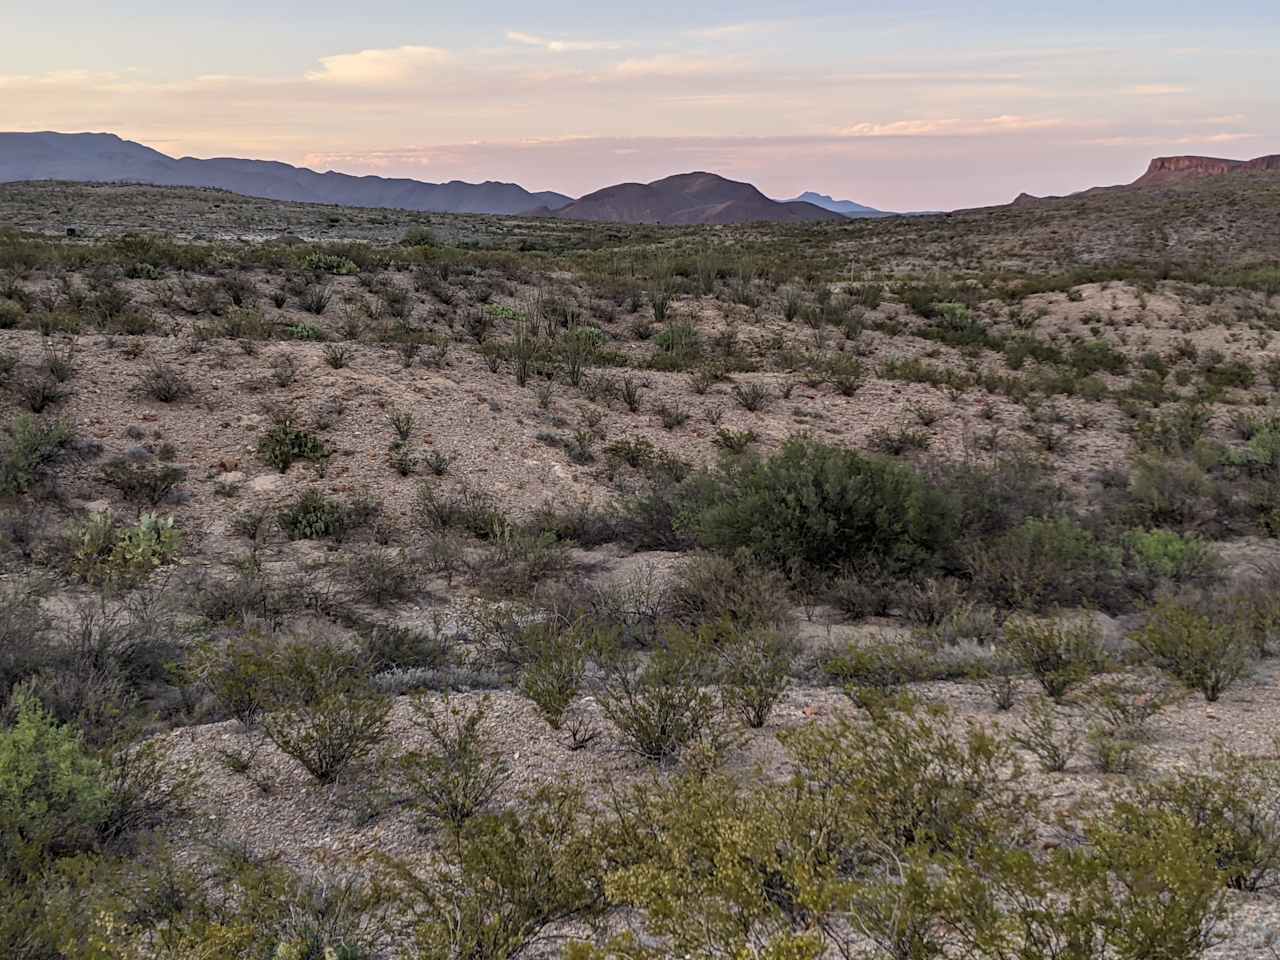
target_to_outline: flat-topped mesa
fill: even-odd
[[[1255,170],[1280,171],[1280,154],[1264,156],[1250,160],[1240,160],[1195,156],[1182,156],[1160,157],[1153,159],[1144,175],[1134,182],[1134,186],[1155,185],[1182,181],[1189,179]]]

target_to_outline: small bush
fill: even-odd
[[[332,646],[295,643],[286,647],[275,659],[268,684],[270,708],[264,719],[264,731],[280,750],[297,761],[320,782],[329,783],[380,745],[387,735],[391,699],[373,691],[362,663],[352,654]]]
[[[1018,730],[1011,734],[1012,742],[1034,754],[1045,772],[1061,772],[1067,768],[1078,747],[1079,741],[1078,732],[1068,723],[1065,727],[1061,724],[1055,705],[1046,698],[1041,697],[1032,700]]]
[[[1253,891],[1280,886],[1280,763],[1273,759],[1246,757],[1219,748],[1203,763],[1137,787],[1135,801],[1141,809],[1165,811],[1183,817],[1210,846],[1218,869],[1225,874],[1229,885],[1235,889]]]
[[[665,645],[658,648],[645,660],[616,651],[604,658],[604,674],[599,699],[602,710],[615,727],[628,749],[645,759],[657,762],[669,761],[709,735],[716,717],[716,706],[712,695],[704,689],[708,654],[698,635],[673,630],[667,637]]]
[[[271,427],[261,438],[258,445],[259,456],[266,463],[284,474],[294,462],[301,460],[323,465],[331,453],[323,442],[312,433],[299,428],[288,418]]]
[[[1213,702],[1247,671],[1250,646],[1248,634],[1234,621],[1216,621],[1184,604],[1172,599],[1161,602],[1152,610],[1147,625],[1132,637],[1159,667],[1167,671],[1189,689],[1200,691],[1208,702]]]
[[[103,480],[117,488],[126,501],[143,506],[157,506],[168,498],[185,478],[185,471],[181,468],[165,464],[138,463],[124,458],[118,458],[111,461],[103,468]]]
[[[986,543],[975,546],[970,553],[969,565],[975,584],[993,604],[1006,607],[1042,610],[1052,606],[1069,606],[1093,603],[1114,606],[1126,597],[1116,577],[1121,564],[1118,551],[1103,543],[1075,522],[1067,519],[1030,519]]]
[[[331,538],[341,540],[352,530],[366,523],[376,511],[376,505],[367,501],[344,503],[327,498],[317,490],[311,489],[301,494],[295,501],[280,512],[278,522],[281,528],[291,540]]]
[[[403,783],[410,793],[410,802],[429,820],[445,823],[456,830],[487,809],[495,800],[510,778],[510,769],[488,741],[482,728],[489,712],[489,701],[484,697],[469,711],[445,699],[437,707],[430,699],[420,698],[412,702],[416,725],[426,733],[429,742],[426,750],[410,752],[401,758],[400,767]]]
[[[60,420],[39,420],[28,415],[20,415],[10,424],[8,441],[0,450],[0,496],[13,496],[28,491],[75,437],[70,424]]]
[[[1068,691],[1102,669],[1106,660],[1097,627],[1089,620],[1046,620],[1027,617],[1014,617],[1005,624],[1003,642],[1008,653],[1036,678],[1047,695],[1059,702]]]
[[[720,638],[716,645],[720,660],[718,674],[725,711],[738,715],[745,725],[751,728],[762,728],[790,685],[790,672],[798,649],[794,638],[780,632],[759,628],[740,631],[729,627],[728,636]]]
[[[177,369],[167,364],[156,361],[150,364],[140,379],[144,394],[154,400],[164,403],[173,403],[193,396],[194,388],[188,379]]]

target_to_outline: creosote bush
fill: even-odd
[[[1038,681],[1048,696],[1060,701],[1071,688],[1080,684],[1105,667],[1105,657],[1096,625],[1088,619],[1044,619],[1022,616],[1010,619],[1004,626],[1003,644],[1008,653]]]
[[[1247,671],[1251,644],[1247,634],[1235,620],[1217,621],[1174,599],[1165,599],[1152,608],[1146,626],[1134,635],[1134,640],[1155,662],[1189,689],[1200,691],[1208,702],[1213,702]]]
[[[426,749],[408,752],[399,759],[401,780],[411,803],[428,822],[438,822],[458,831],[493,804],[511,776],[510,768],[489,740],[483,728],[490,708],[490,701],[484,697],[470,709],[446,698],[438,702],[425,696],[413,700],[414,723],[427,737]]]
[[[267,686],[268,709],[263,719],[263,729],[274,744],[322,783],[333,782],[355,762],[368,757],[386,738],[391,699],[372,690],[364,665],[353,653],[327,643],[313,644],[293,641],[273,656]]]

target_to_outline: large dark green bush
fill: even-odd
[[[933,568],[954,536],[955,519],[949,502],[907,466],[807,439],[792,439],[771,458],[724,469],[713,500],[691,522],[699,541],[718,550],[748,549],[763,562],[780,568],[798,562],[813,568],[834,568],[843,563],[872,559],[903,571]]]

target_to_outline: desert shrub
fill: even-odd
[[[1213,578],[1220,565],[1220,559],[1213,547],[1202,539],[1192,535],[1183,535],[1167,530],[1132,530],[1124,537],[1124,544],[1130,555],[1131,563],[1141,575],[1156,581],[1164,580],[1178,583]]]
[[[345,503],[325,497],[319,490],[309,489],[301,494],[278,514],[277,521],[290,540],[332,538],[341,540],[352,530],[368,522],[377,507],[366,501],[356,501]]]
[[[1117,550],[1102,542],[1078,524],[1068,519],[1038,519],[1032,518],[986,543],[974,546],[969,554],[969,567],[976,587],[993,603],[999,606],[1040,610],[1053,606],[1069,606],[1091,603],[1113,606],[1124,600],[1124,592],[1118,580],[1120,557]]]
[[[63,420],[40,420],[28,415],[19,415],[9,426],[9,439],[0,450],[0,496],[13,496],[27,492],[74,438],[73,428]]]
[[[493,497],[487,492],[465,485],[460,487],[452,494],[444,493],[431,483],[421,483],[412,506],[412,517],[416,526],[426,531],[435,531],[459,528],[481,539],[491,537],[495,529],[501,527],[504,520]]]
[[[947,504],[913,472],[902,465],[861,456],[853,451],[804,439],[792,439],[773,457],[727,468],[717,480],[716,495],[691,523],[696,535],[705,545],[722,550],[748,549],[762,561],[777,568],[798,561],[812,568],[831,568],[846,562],[873,560],[901,569],[928,569],[952,537],[952,521]]]
[[[743,625],[781,626],[792,618],[786,581],[780,574],[761,568],[744,552],[729,557],[707,554],[696,554],[681,561],[672,572],[666,587],[665,607],[669,616],[678,623],[695,628],[703,624],[724,620]]]
[[[1193,827],[1198,837],[1210,846],[1217,868],[1224,873],[1230,887],[1251,892],[1280,885],[1280,764],[1273,758],[1247,757],[1219,748],[1197,765],[1136,786],[1133,800],[1141,809],[1166,811],[1184,818]]]
[[[1129,509],[1137,523],[1154,526],[1193,527],[1212,519],[1216,513],[1214,501],[1216,490],[1214,479],[1198,461],[1192,459],[1149,455],[1135,458],[1130,476],[1128,493]]]
[[[1035,755],[1045,772],[1059,772],[1066,769],[1079,746],[1079,735],[1070,720],[1063,722],[1054,703],[1047,698],[1039,697],[1031,701],[1025,714],[1021,719],[1019,728],[1012,732],[1010,738],[1013,743]]]
[[[868,713],[866,722],[840,717],[829,723],[811,724],[779,736],[797,768],[797,786],[803,786],[808,796],[804,803],[819,802],[829,834],[822,839],[835,863],[853,864],[871,852],[919,850],[966,852],[986,842],[1014,843],[1027,836],[1033,802],[1017,788],[1023,773],[1006,741],[981,725],[957,725],[943,707],[922,708],[909,701]]]
[[[568,545],[558,540],[553,533],[526,529],[504,521],[492,530],[483,551],[473,567],[487,578],[490,590],[505,596],[527,596],[539,585],[552,580],[568,571],[573,566],[568,551]]]
[[[1056,701],[1061,700],[1069,690],[1104,668],[1105,658],[1098,629],[1091,620],[1083,618],[1073,620],[1036,618],[1021,616],[1009,619],[1004,626],[1003,648],[1039,682],[1046,694]]]
[[[593,949],[586,943],[573,944],[565,955],[573,960],[601,960],[624,957],[785,957],[809,960],[822,955],[823,935],[819,928],[834,898],[824,900],[822,916],[807,911],[833,890],[819,855],[801,839],[804,830],[758,794],[742,791],[726,776],[683,776],[664,787],[626,794],[610,838],[626,852],[606,873],[604,887],[610,907],[635,913],[639,926]]]
[[[829,602],[842,612],[855,619],[887,615],[901,599],[901,583],[876,563],[846,564],[841,567],[830,581],[827,596]]]
[[[374,672],[398,669],[439,669],[448,665],[453,657],[451,639],[440,628],[425,629],[392,625],[376,625],[362,633],[363,652]]]
[[[1189,689],[1200,691],[1208,702],[1214,702],[1248,669],[1249,636],[1235,620],[1217,621],[1174,599],[1167,599],[1158,603],[1151,611],[1146,625],[1134,634],[1133,639],[1150,658]]]
[[[356,602],[382,606],[392,602],[408,600],[416,596],[421,580],[417,566],[404,550],[395,551],[373,547],[368,547],[355,551],[341,563],[341,572],[348,589],[347,595]]]
[[[48,858],[90,847],[108,812],[108,794],[103,782],[101,765],[86,751],[73,728],[58,725],[29,693],[19,693],[15,699],[16,721],[12,728],[0,730],[0,879],[16,879],[39,870]]]
[[[266,685],[269,708],[262,724],[267,735],[281,751],[299,763],[321,783],[331,783],[355,762],[368,756],[386,738],[391,699],[375,692],[369,684],[365,665],[352,653],[328,644],[311,645],[298,642],[285,646],[272,660],[271,672]]]
[[[603,675],[598,699],[605,716],[613,724],[626,747],[640,757],[655,762],[670,761],[712,734],[717,712],[714,697],[705,688],[709,655],[698,634],[674,630],[668,632],[664,643],[646,657],[615,650],[602,657]]]
[[[824,651],[820,659],[820,666],[826,677],[843,687],[850,696],[868,706],[875,707],[910,683],[921,681],[930,678],[930,664],[924,651],[907,643],[878,639],[851,643]]]
[[[532,643],[518,681],[520,692],[536,705],[539,712],[553,731],[568,730],[571,747],[577,748],[585,745],[595,735],[589,723],[574,706],[582,690],[587,674],[589,655],[600,647],[602,640],[584,621],[579,620],[562,629],[553,623],[544,629],[532,631]]]
[[[142,581],[155,570],[175,560],[181,545],[181,535],[174,526],[174,517],[161,517],[152,513],[142,513],[135,525],[120,527],[110,512],[93,513],[73,533],[74,550],[71,565],[75,574],[89,582],[132,584]]]
[[[480,699],[470,710],[445,697],[438,705],[426,697],[413,700],[414,724],[426,734],[428,742],[425,750],[408,752],[399,760],[402,785],[409,791],[411,804],[429,821],[441,822],[457,830],[493,804],[511,776],[510,768],[488,739],[483,728],[490,708],[488,697]]]
[[[396,863],[391,869],[415,921],[414,938],[422,960],[447,960],[464,957],[491,960],[516,960],[562,939],[549,934],[564,924],[594,918],[605,905],[600,851],[583,798],[569,789],[543,788],[512,809],[473,817],[459,833],[456,848],[449,861],[424,873],[418,863]]]
[[[194,387],[181,371],[170,365],[154,360],[140,377],[141,386],[144,394],[154,400],[164,403],[173,403],[190,397],[194,392]]]
[[[270,646],[256,635],[247,634],[227,641],[224,645],[205,644],[191,657],[187,666],[187,674],[192,682],[197,684],[212,697],[222,715],[232,717],[246,727],[251,726],[261,717],[270,697],[270,686],[275,680]]]
[[[729,635],[719,639],[715,645],[719,655],[718,678],[720,682],[723,706],[726,711],[737,715],[749,728],[763,728],[774,707],[779,703],[789,686],[791,669],[797,654],[798,645],[793,637],[779,631],[758,627],[741,630],[725,625],[711,629],[725,629]]]
[[[167,464],[138,462],[123,458],[116,458],[107,463],[103,469],[103,480],[115,487],[128,502],[142,506],[157,506],[169,497],[186,476],[184,469]]]
[[[1063,943],[1082,956],[1108,956],[1130,960],[1159,957],[1171,960],[1196,960],[1219,940],[1218,926],[1225,916],[1222,883],[1207,842],[1185,818],[1165,812],[1155,813],[1131,804],[1122,803],[1084,822],[1085,846],[1062,846],[1042,856],[1007,845],[992,845],[971,862],[951,870],[942,908],[963,952],[981,956],[1039,956]]]
[[[291,419],[285,418],[271,427],[259,440],[258,453],[263,462],[283,473],[296,461],[302,460],[323,465],[331,453],[323,441],[312,433],[298,428]]]

